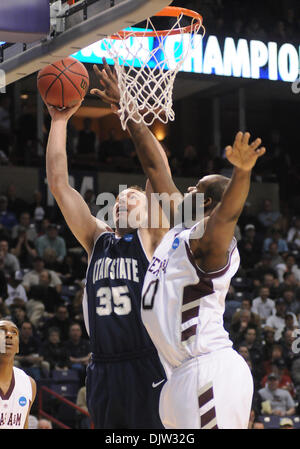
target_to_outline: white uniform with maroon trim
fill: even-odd
[[[165,427],[186,429],[201,428],[248,428],[253,392],[253,382],[250,370],[243,358],[232,347],[232,343],[223,325],[223,316],[225,308],[225,299],[232,278],[238,270],[240,259],[234,238],[229,249],[228,262],[224,268],[214,273],[204,273],[196,264],[189,243],[191,233],[193,229],[185,230],[178,225],[167,233],[155,252],[145,278],[143,290],[142,311],[143,322],[158,351],[168,377],[160,398],[160,416]]]
[[[0,388],[0,429],[23,429],[25,424],[28,411],[30,404],[32,401],[32,385],[29,376],[21,369],[13,367],[13,374],[11,384],[8,390],[4,395]]]

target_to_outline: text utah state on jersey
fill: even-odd
[[[112,259],[108,257],[100,258],[95,262],[93,272],[93,283],[97,282],[98,280],[107,278],[112,279],[124,279],[131,280],[135,282],[139,283],[138,262],[136,259],[130,258],[121,258]]]

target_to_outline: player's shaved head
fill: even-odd
[[[224,176],[220,175],[211,175],[205,177],[200,180],[198,184],[202,182],[203,187],[204,199],[206,200],[210,198],[212,201],[211,205],[210,210],[214,209],[219,202],[221,202],[224,193],[230,181],[230,179]]]

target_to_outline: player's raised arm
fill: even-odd
[[[95,237],[106,230],[106,225],[98,220],[92,215],[88,206],[80,194],[69,185],[67,157],[66,152],[67,124],[69,119],[77,110],[80,106],[80,104],[72,108],[60,111],[54,108],[48,107],[52,120],[48,141],[46,156],[46,168],[48,185],[70,229],[79,242],[84,247],[89,255],[93,249]]]
[[[236,225],[249,193],[250,186],[251,172],[256,163],[257,159],[265,154],[266,150],[260,147],[261,143],[261,139],[257,139],[251,144],[249,144],[250,134],[239,132],[232,147],[228,146],[226,149],[226,157],[231,162],[234,167],[232,177],[225,190],[221,201],[215,208],[207,221],[203,237],[199,239],[191,239],[191,248],[195,256],[199,261],[203,270],[207,272],[216,271],[222,268],[226,265],[228,257],[228,249],[233,238]],[[211,200],[206,197],[205,201],[209,202]]]

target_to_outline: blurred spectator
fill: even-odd
[[[300,216],[296,216],[294,221],[293,226],[288,229],[287,237],[287,241],[290,247],[290,249],[295,250],[299,250],[300,252]]]
[[[44,360],[48,362],[50,367],[50,374],[54,369],[59,370],[68,369],[70,366],[70,362],[69,362],[67,353],[63,344],[60,337],[60,332],[58,328],[54,327],[49,327],[48,329],[47,336],[46,340],[42,343],[41,350],[41,355],[43,356]]]
[[[242,297],[241,300],[240,304],[240,308],[237,309],[232,318],[233,322],[234,322],[240,319],[241,313],[242,311],[246,310],[250,312],[250,325],[254,325],[254,326],[257,330],[259,335],[260,335],[261,321],[260,316],[256,313],[255,313],[251,310],[252,306],[252,303],[250,299],[246,297]]]
[[[76,405],[88,413],[88,411],[86,399],[86,386],[82,386],[79,390],[77,394]],[[90,428],[91,422],[90,418],[82,413],[78,412],[79,416],[79,428],[82,429],[86,429]]]
[[[33,265],[33,269],[24,275],[23,285],[28,293],[31,287],[40,284],[40,275],[45,269],[45,262],[40,256],[34,259]],[[55,272],[51,270],[47,270],[49,274],[50,279],[49,286],[56,289],[57,293],[61,293],[62,282],[59,277]]]
[[[263,332],[262,349],[262,358],[263,362],[268,362],[272,361],[272,352],[275,341],[274,334],[275,336],[275,330],[267,326],[264,326]],[[264,364],[266,367],[265,363]]]
[[[279,282],[278,278],[274,275],[274,272],[268,272],[263,275],[262,284],[264,286],[268,288],[269,288],[269,297],[272,299],[276,299],[279,295]]]
[[[17,190],[15,184],[11,183],[7,186],[6,195],[8,201],[8,205],[7,207],[10,212],[14,213],[18,220],[20,220],[22,212],[28,210],[28,203],[22,198],[18,196],[17,195]]]
[[[233,316],[232,323],[231,325],[229,334],[235,348],[245,340],[245,334],[249,326],[253,327],[259,331],[259,326],[258,326],[252,321],[251,323],[251,312],[248,310],[241,310],[239,316]]]
[[[293,330],[287,329],[282,333],[282,337],[280,341],[282,349],[282,358],[284,359],[287,369],[290,370],[294,360],[298,357],[298,354],[293,346],[293,344],[295,340],[297,335]]]
[[[15,365],[19,367],[25,371],[29,375],[38,380],[43,376],[48,378],[49,370],[49,365],[45,363],[43,357],[40,352],[40,341],[33,334],[33,330],[31,321],[24,321],[20,328],[19,349],[19,353],[15,357]]]
[[[288,254],[285,258],[284,262],[278,265],[277,266],[276,268],[280,282],[284,281],[283,277],[284,273],[292,273],[294,274],[297,281],[300,282],[300,270],[296,262],[295,256],[292,254]]]
[[[272,236],[267,238],[264,240],[263,249],[266,252],[270,251],[269,250],[270,245],[273,241],[277,243],[277,249],[279,254],[284,254],[288,252],[288,246],[286,240],[282,238],[282,236],[281,232],[277,229],[272,229]]]
[[[246,38],[249,40],[260,40],[266,42],[267,40],[267,35],[266,33],[260,25],[258,20],[255,16],[250,21],[248,26],[246,29]]]
[[[269,374],[267,379],[267,383],[265,387],[259,390],[259,393],[262,399],[262,414],[270,415],[283,416],[290,416],[295,414],[295,403],[289,392],[287,390],[279,388],[279,378],[276,373]]]
[[[22,212],[19,219],[19,224],[15,225],[12,229],[12,233],[11,235],[12,239],[16,239],[19,235],[19,231],[25,231],[27,239],[27,240],[32,242],[36,239],[37,235],[34,224],[31,224],[31,217],[29,212]]]
[[[57,261],[61,263],[66,255],[66,247],[64,239],[58,235],[58,230],[56,224],[52,224],[48,226],[46,234],[37,238],[35,242],[36,248],[40,257],[44,258],[45,250],[49,248],[55,251]]]
[[[34,286],[30,289],[29,293],[30,297],[36,296],[41,301],[44,306],[48,316],[53,316],[56,308],[63,303],[63,301],[55,288],[50,286],[50,275],[48,270],[43,270],[39,276],[39,286]]]
[[[52,422],[49,420],[42,418],[43,419],[39,419],[38,422],[37,428],[40,429],[53,429]]]
[[[248,326],[244,334],[244,339],[242,343],[248,349],[250,357],[252,364],[252,370],[255,374],[255,377],[260,379],[262,374],[262,365],[261,367],[262,359],[262,349],[261,342],[257,339],[257,335],[255,327]]]
[[[282,418],[280,421],[279,426],[280,424],[280,429],[294,429],[294,424],[292,419],[288,418]]]
[[[244,208],[238,222],[239,226],[240,224],[241,231],[243,234],[247,225],[252,225],[254,226],[255,234],[256,236],[256,232],[260,233],[262,227],[256,215],[254,215],[251,211],[251,202],[247,201],[244,206]]]
[[[21,271],[17,271],[9,277],[7,283],[7,291],[8,295],[5,301],[6,306],[10,307],[9,306],[14,303],[14,298],[20,298],[25,304],[28,300],[27,295],[25,290],[22,284],[21,285],[23,278],[23,272]]]
[[[277,359],[272,363],[271,368],[271,372],[277,374],[279,379],[279,383],[278,387],[286,390],[290,393],[293,398],[295,398],[295,390],[292,379],[291,378],[285,364],[284,359]],[[261,386],[264,388],[268,380],[268,375],[270,374],[266,374],[263,378],[261,382]]]
[[[13,227],[17,224],[17,219],[14,213],[8,210],[8,200],[6,196],[2,195],[1,197],[0,195],[0,224],[1,224],[10,231],[11,231]]]
[[[114,127],[109,130],[109,135],[108,139],[104,141],[100,144],[99,153],[98,153],[100,161],[109,164],[114,164],[117,160],[119,158],[124,156],[124,147],[122,141],[118,139],[117,131]]]
[[[60,272],[59,274],[62,281],[64,285],[71,285],[79,281],[85,277],[87,267],[85,263],[77,256],[68,252],[61,266]]]
[[[58,305],[55,311],[55,316],[51,318],[48,319],[45,323],[43,329],[44,333],[44,337],[46,337],[49,328],[53,327],[58,328],[58,329],[60,333],[60,339],[62,343],[66,341],[69,337],[69,328],[72,323],[69,317],[69,315],[68,308],[64,305]]]
[[[291,288],[287,288],[282,292],[282,296],[287,306],[287,310],[286,308],[287,313],[292,312],[297,317],[300,313],[300,301],[297,300],[296,297],[294,290]]]
[[[79,155],[84,155],[86,156],[91,155],[95,155],[96,141],[96,136],[95,132],[91,130],[91,128],[92,122],[90,118],[85,118],[83,124],[83,129],[79,131],[78,138],[78,140],[77,151]]]
[[[234,292],[234,288],[230,285],[229,289],[225,302],[225,311],[223,317],[224,325],[225,329],[229,332],[231,323],[232,322],[232,318],[235,312],[240,308],[241,304],[241,303],[236,297]]]
[[[283,275],[283,282],[279,284],[279,292],[282,296],[283,292],[287,289],[290,289],[294,291],[296,293],[298,290],[300,285],[296,278],[294,273],[290,272],[285,272]]]
[[[12,246],[11,253],[17,257],[19,261],[21,266],[25,268],[30,267],[32,264],[33,259],[37,256],[37,252],[32,241],[28,240],[26,229],[19,227],[18,230],[18,234],[17,238],[12,241]]]
[[[278,265],[284,262],[284,260],[278,251],[278,243],[274,241],[271,241],[269,245],[268,251],[271,258],[271,267],[275,269],[276,271],[277,265]]]
[[[19,261],[16,256],[10,253],[9,250],[9,244],[7,240],[1,240],[0,243],[0,248],[1,260],[3,257],[4,270],[9,273],[19,271],[20,269],[20,265]]]
[[[36,190],[33,195],[33,201],[30,205],[30,213],[38,227],[39,226],[46,215],[47,209],[44,203],[42,194],[40,191]]]
[[[95,200],[95,194],[93,190],[92,189],[88,189],[85,191],[84,198],[84,199],[88,206],[92,215],[96,217],[99,210],[99,206],[96,205]]]
[[[271,316],[268,317],[266,321],[266,325],[271,328],[275,329],[275,341],[277,341],[280,339],[281,333],[285,326],[285,321],[286,309],[287,307],[285,302],[283,298],[278,298],[275,303],[275,307],[276,313]]]
[[[278,211],[274,211],[272,205],[272,201],[269,199],[265,199],[263,203],[263,208],[261,212],[259,212],[258,217],[259,220],[264,229],[266,230],[273,227],[274,225],[279,224],[281,216],[280,212]]]
[[[201,173],[201,167],[199,163],[199,156],[196,149],[193,145],[187,145],[184,150],[183,155],[183,159],[181,164],[182,176],[187,177],[199,176],[199,173]]]
[[[259,296],[253,300],[251,309],[253,313],[255,313],[259,315],[261,319],[261,324],[265,324],[268,317],[274,314],[275,310],[275,304],[273,300],[269,298],[269,296],[270,292],[268,287],[264,286],[260,288],[260,296]]]
[[[80,381],[83,386],[85,382],[86,368],[90,358],[90,346],[89,341],[85,340],[82,336],[82,331],[81,326],[77,323],[72,323],[69,328],[69,337],[64,345],[68,355],[71,369],[78,371]]]

